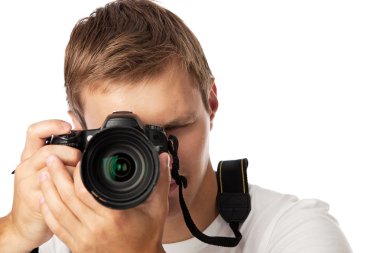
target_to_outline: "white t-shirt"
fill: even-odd
[[[322,253],[351,253],[352,251],[336,220],[328,213],[329,205],[317,199],[310,199],[298,200],[295,196],[282,194],[261,188],[257,186],[250,185],[251,204],[252,208],[251,213],[240,228],[243,238],[237,247],[233,248],[218,247],[206,244],[194,238],[188,240],[170,244],[163,244],[166,253],[211,253],[215,252],[220,253]],[[213,236],[234,236],[228,224],[219,215],[203,233]],[[41,246],[39,250],[40,253],[70,253],[69,249],[56,237],[53,238]]]

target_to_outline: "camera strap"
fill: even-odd
[[[179,174],[179,161],[177,152],[178,150],[178,141],[176,137],[170,135],[169,139],[171,143],[169,150],[173,157],[172,176],[179,188],[179,198],[180,204],[186,225],[194,237],[205,243],[217,246],[228,247],[236,247],[240,241],[242,236],[239,230],[240,224],[244,222],[250,212],[251,208],[247,177],[248,160],[246,159],[227,161],[220,161],[216,175],[218,184],[217,205],[220,214],[225,221],[228,222],[235,236],[233,237],[207,236],[198,229],[193,220],[188,209],[183,196],[183,188],[187,188],[187,179]]]

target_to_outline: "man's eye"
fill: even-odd
[[[176,130],[184,127],[187,125],[177,125],[175,126],[169,126],[164,128],[166,132]]]
[[[171,126],[169,127],[165,127],[165,130],[166,132],[174,130],[179,128],[181,126]]]

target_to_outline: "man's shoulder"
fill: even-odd
[[[303,247],[312,250],[316,249],[325,252],[337,252],[333,250],[342,250],[342,252],[350,252],[348,244],[335,219],[329,213],[329,205],[325,202],[318,199],[300,199],[294,195],[284,194],[263,188],[256,185],[250,185],[250,192],[252,204],[252,210],[247,220],[242,226],[242,232],[245,238],[247,246],[253,244],[250,246],[256,249],[252,252],[266,252],[270,249],[271,252],[281,249],[285,252],[298,252],[293,247]],[[336,242],[333,248],[327,244]],[[319,245],[316,247],[312,245]]]
[[[314,198],[304,199],[300,199],[294,195],[286,194],[271,190],[255,185],[250,185],[250,192],[253,212],[257,215],[263,212],[267,213],[268,211],[273,210],[272,214],[277,213],[281,213],[290,210],[291,208],[296,209],[315,209],[321,211],[328,212],[329,208],[328,203],[318,199]]]
[[[273,205],[273,204],[280,205],[285,205],[299,201],[298,197],[297,197],[293,195],[285,194],[255,185],[251,185],[249,186],[249,190],[251,197],[253,206],[257,209],[259,210],[267,208]]]

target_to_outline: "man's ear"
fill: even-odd
[[[69,110],[68,113],[73,123],[75,131],[76,130],[83,130],[82,126],[81,125],[79,120],[75,114],[72,110]]]
[[[208,101],[209,105],[210,123],[210,130],[212,129],[213,125],[213,120],[215,116],[216,112],[218,108],[218,104],[217,92],[217,88],[215,84],[215,82],[213,79],[212,83],[212,87],[209,93]]]

